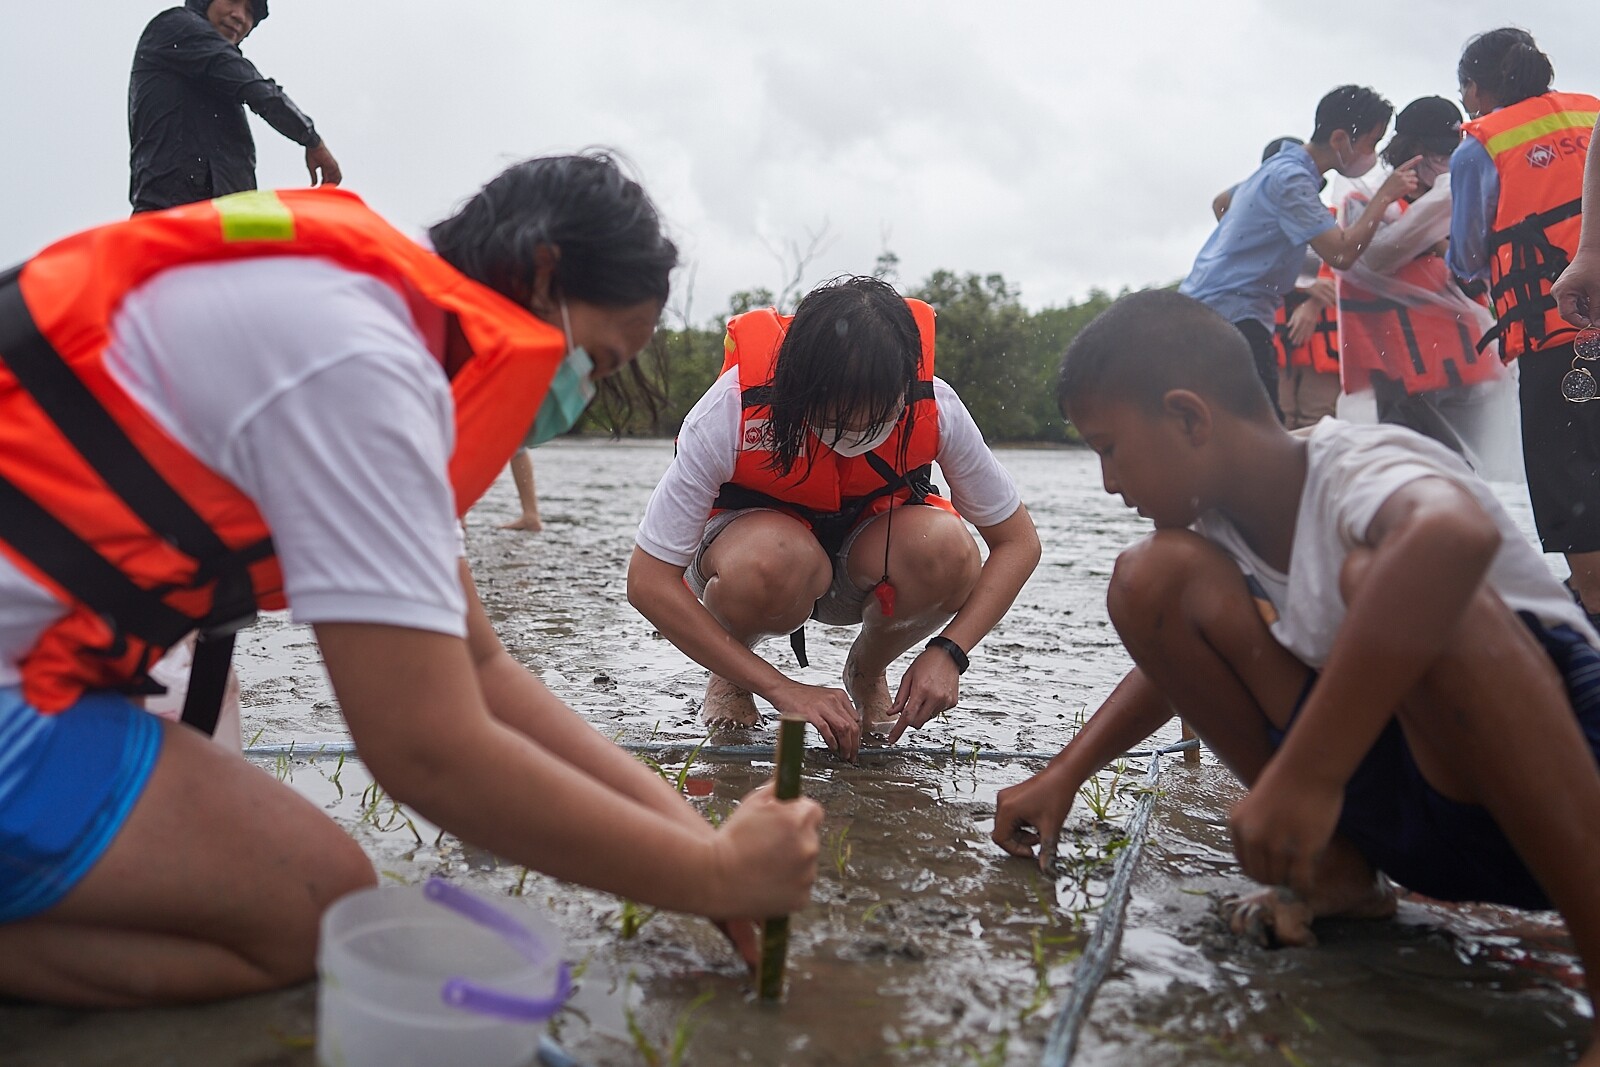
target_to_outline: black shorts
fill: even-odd
[[[1249,344],[1257,373],[1265,389],[1272,408],[1281,424],[1284,420],[1284,415],[1279,403],[1278,386],[1277,348],[1274,343],[1272,330],[1260,322],[1252,319],[1233,322],[1234,327],[1243,335]]]
[[[1372,865],[1406,888],[1439,900],[1489,902],[1530,910],[1551,909],[1551,902],[1486,808],[1454,801],[1438,793],[1421,775],[1397,720],[1391,721],[1347,784],[1338,829]],[[1565,680],[1570,703],[1590,749],[1600,761],[1600,653],[1576,630],[1564,625],[1546,628],[1528,613],[1519,613]],[[1290,728],[1315,680],[1313,675],[1291,717]],[[1286,733],[1268,728],[1275,748]]]
[[[1546,552],[1580,553],[1600,551],[1600,402],[1574,403],[1563,398],[1559,382],[1572,367],[1574,348],[1570,343],[1546,350],[1525,354],[1518,358],[1522,440],[1529,495],[1540,542]]]

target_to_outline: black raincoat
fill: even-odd
[[[246,105],[277,131],[309,149],[321,141],[311,121],[272,80],[268,79],[205,19],[209,0],[186,0],[186,6],[162,11],[147,26],[137,45],[129,84],[130,198],[135,212],[159,209],[255,188],[255,147],[244,111]],[[257,24],[266,17],[266,0],[253,0]]]

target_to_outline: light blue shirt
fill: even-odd
[[[1286,148],[1265,161],[1256,172],[1235,188],[1230,206],[1200,252],[1178,291],[1199,300],[1231,322],[1256,319],[1270,329],[1277,309],[1300,273],[1309,241],[1335,226],[1331,213],[1319,196],[1321,176],[1305,147]]]
[[[1489,265],[1488,238],[1498,211],[1499,185],[1497,169],[1483,144],[1474,137],[1466,136],[1451,156],[1450,170],[1452,201],[1450,237],[1446,264],[1459,277],[1469,280],[1486,279]]]

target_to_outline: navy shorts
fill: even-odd
[[[1348,782],[1338,829],[1371,864],[1408,889],[1439,900],[1490,902],[1534,911],[1554,906],[1486,809],[1445,798],[1429,785],[1416,765],[1397,720],[1392,720]],[[1574,713],[1591,751],[1600,759],[1600,653],[1568,625],[1547,628],[1528,613],[1518,613],[1563,676]],[[1284,731],[1270,729],[1274,746],[1282,742]],[[1311,687],[1310,682],[1292,714],[1296,717]]]

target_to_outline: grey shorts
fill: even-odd
[[[849,576],[847,562],[851,548],[863,531],[888,511],[862,522],[849,532],[833,561],[834,576],[829,588],[816,603],[811,617],[825,625],[838,626],[856,625],[861,622],[863,608],[871,590],[858,588]],[[711,544],[731,522],[745,515],[766,511],[783,514],[773,508],[749,508],[724,511],[712,516],[706,525],[699,548],[685,573],[685,579],[697,598],[703,599],[707,580],[701,569],[703,557]]]

